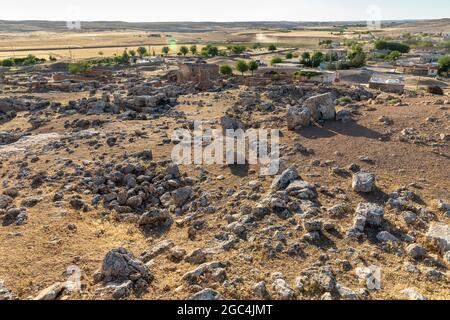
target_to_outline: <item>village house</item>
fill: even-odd
[[[424,63],[416,62],[412,60],[401,60],[394,63],[395,71],[400,73],[409,74],[420,76],[429,76],[434,77],[438,75],[439,71],[439,64],[435,63]]]
[[[372,76],[369,82],[369,89],[379,90],[384,92],[395,93],[403,93],[405,85],[403,77],[396,76],[384,74],[377,74]]]
[[[158,56],[152,57],[154,56],[148,56],[140,58],[140,57],[135,56],[130,58],[130,62],[131,64],[144,65],[160,65],[165,63],[165,59],[162,57]]]
[[[323,53],[327,54],[327,55],[336,57],[339,61],[340,60],[346,59],[348,54],[348,50],[345,48],[332,48],[334,49],[329,49],[323,50]]]

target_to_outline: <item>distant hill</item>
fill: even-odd
[[[226,28],[270,28],[293,29],[307,27],[327,27],[340,26],[365,25],[366,21],[348,21],[344,22],[340,21],[332,22],[302,22],[282,21],[270,22],[266,21],[254,22],[141,22],[137,23],[133,22],[113,21],[96,21],[94,22],[82,22],[82,31],[90,32],[95,31],[128,30],[154,31],[167,32],[205,32],[214,31]],[[41,21],[37,20],[17,21],[0,20],[0,30],[3,32],[29,32],[36,31],[59,32],[67,31],[66,21]],[[428,29],[435,27],[450,27],[450,19],[441,19],[439,20],[416,20],[384,21],[384,26],[414,27],[421,28],[425,27]]]

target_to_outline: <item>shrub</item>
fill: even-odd
[[[309,79],[316,76],[320,74],[319,72],[311,71],[298,71],[293,75],[297,76],[306,77]]]
[[[15,64],[13,59],[6,59],[2,61],[1,65],[4,67],[13,67]]]
[[[283,61],[281,57],[274,57],[273,59],[272,57],[271,64],[274,65],[280,63],[284,62]]]
[[[393,51],[391,52],[387,55],[386,55],[384,59],[387,61],[394,61],[398,60],[401,56],[402,54],[398,51]]]
[[[268,50],[271,51],[276,51],[277,49],[277,47],[276,46],[272,44],[273,45],[269,45]]]
[[[352,102],[352,101],[351,97],[347,96],[342,96],[344,97],[341,97],[337,100],[341,103],[348,103]]]
[[[89,62],[87,61],[78,61],[80,62],[71,63],[69,64],[68,69],[70,73],[75,74],[81,74],[85,73],[91,69],[91,66]]]

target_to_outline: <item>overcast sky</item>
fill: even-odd
[[[450,16],[450,0],[320,0],[316,1],[306,0],[199,0],[135,0],[127,1],[95,0],[24,0],[16,1],[6,0],[1,2],[0,11],[0,20],[75,20],[92,21],[96,20],[141,22],[180,21],[278,21],[282,20],[297,21],[322,21],[367,20],[372,16],[380,16],[382,20],[411,19],[425,19],[446,18]]]

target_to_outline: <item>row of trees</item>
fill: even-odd
[[[248,47],[244,45],[238,45],[228,46],[226,50],[221,50],[216,46],[209,44],[201,49],[200,54],[205,57],[223,56],[227,56],[229,51],[233,54],[241,54],[248,50]],[[185,56],[189,53],[193,55],[198,55],[198,49],[196,45],[193,45],[189,47],[185,46],[181,46],[177,54]],[[163,54],[167,56],[170,53],[171,49],[169,46],[164,46],[162,49]],[[277,47],[274,45],[269,45],[268,48],[269,51],[276,51]],[[254,44],[252,49],[262,48],[261,44]]]
[[[41,63],[46,62],[46,59],[42,58],[38,58],[31,54],[26,57],[22,58],[16,58],[18,57],[5,59],[1,61],[0,60],[0,65],[4,67],[25,66],[33,65]],[[50,56],[49,59],[51,61],[55,61],[56,59],[52,56]]]
[[[240,72],[243,76],[245,72],[251,71],[253,77],[254,71],[255,71],[259,68],[259,64],[256,61],[252,60],[247,63],[246,61],[242,60],[241,60],[236,63],[236,69],[239,73]],[[233,74],[233,70],[231,66],[227,65],[222,65],[220,68],[220,73],[224,75],[231,75]]]
[[[407,53],[410,51],[410,47],[406,44],[405,44],[398,42],[390,42],[383,40],[379,40],[375,42],[375,49],[380,50],[399,51],[397,52],[403,53]]]

